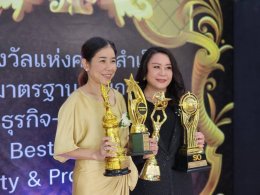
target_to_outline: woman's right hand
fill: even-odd
[[[113,142],[111,142],[111,138],[109,137],[104,137],[102,140],[99,151],[97,151],[96,160],[103,160],[107,157],[114,157],[116,154],[117,148],[117,144]]]

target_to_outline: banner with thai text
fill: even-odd
[[[71,160],[63,164],[53,159],[53,145],[57,123],[57,114],[60,107],[69,95],[78,87],[77,77],[81,69],[81,61],[80,52],[81,46],[89,37],[100,36],[115,42],[118,51],[117,60],[117,72],[111,86],[125,95],[126,87],[123,78],[129,78],[131,72],[135,75],[142,55],[149,46],[156,45],[166,47],[170,49],[176,57],[179,66],[184,78],[187,89],[193,92],[199,97],[201,109],[201,118],[199,122],[199,128],[205,135],[207,144],[206,153],[211,169],[207,172],[193,174],[194,182],[194,190],[196,194],[214,194],[219,193],[232,194],[232,137],[233,84],[232,39],[230,35],[232,31],[232,2],[221,3],[217,0],[203,2],[171,0],[113,1],[102,0],[94,1],[63,1],[53,0],[47,1],[39,0],[29,1],[25,0],[17,1],[0,1],[0,154],[0,194],[59,194],[71,194],[72,170],[75,161]]]

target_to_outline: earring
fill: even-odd
[[[144,82],[146,79],[146,77],[144,77],[143,80]]]

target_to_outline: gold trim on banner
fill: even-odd
[[[11,8],[14,10],[12,17],[14,21],[19,22],[22,20],[23,20],[25,13],[29,13],[32,11],[33,7],[33,5],[39,5],[44,1],[42,0],[3,0],[1,1],[0,2],[0,16],[3,11],[3,10],[7,10]]]
[[[67,12],[71,15],[78,14],[82,14],[89,15],[93,14],[93,4],[97,3],[96,2],[96,0],[58,0],[51,0],[49,7],[52,12],[56,13],[60,12],[61,13],[67,13]]]
[[[106,0],[99,0],[98,3],[101,9],[107,10],[110,17],[114,18],[116,23],[119,27],[123,27],[125,25],[124,16],[132,17],[137,20],[140,21],[143,19],[147,19],[151,17],[153,14],[153,9],[151,5],[148,1],[149,0],[137,0],[139,1],[133,0]]]

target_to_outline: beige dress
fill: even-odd
[[[69,159],[57,155],[75,150],[75,149],[80,148],[99,149],[102,139],[105,135],[105,131],[102,125],[102,121],[105,111],[103,103],[96,100],[93,96],[85,94],[80,88],[71,94],[71,95],[65,102],[60,109],[58,116],[58,126],[55,139],[54,148],[54,158],[62,163]],[[73,194],[76,195],[129,195],[129,190],[133,190],[137,182],[138,176],[137,170],[130,156],[130,167],[131,173],[123,176],[109,177],[103,176],[105,169],[104,161],[88,160],[76,160],[76,161],[73,173]],[[126,112],[126,106],[122,95],[114,89],[116,99],[116,103],[111,108],[113,113],[120,119],[123,113]],[[128,136],[128,129],[120,128],[119,136],[121,141],[121,145],[124,146],[127,144]]]

